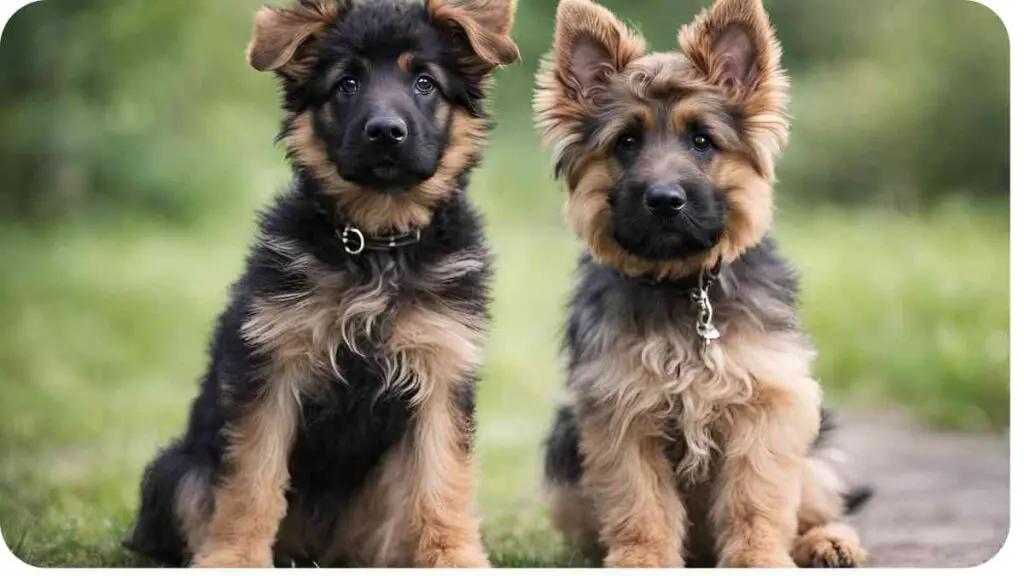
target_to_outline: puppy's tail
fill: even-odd
[[[198,517],[209,515],[212,511],[212,465],[188,450],[179,440],[162,452],[146,467],[141,483],[139,508],[134,527],[122,544],[127,549],[165,566],[185,566],[188,559],[186,536],[181,529],[187,525],[199,523]],[[183,513],[189,514],[190,518],[179,517]]]
[[[582,460],[579,450],[579,429],[572,410],[567,406],[561,406],[557,412],[550,432],[546,441],[545,464],[544,469],[547,482],[558,482],[564,484],[574,484],[579,480],[582,470]]]
[[[875,490],[873,486],[865,484],[854,487],[843,494],[844,510],[845,514],[853,514],[859,511],[874,496]]]
[[[820,424],[819,435],[814,444],[811,455],[819,467],[819,472],[827,472],[818,476],[838,475],[840,466],[832,457],[836,449],[830,446],[830,441],[835,432],[837,425],[834,414],[829,410],[822,408],[820,412]],[[860,484],[853,486],[845,486],[840,492],[844,514],[853,514],[859,511],[873,497],[875,490],[871,484]]]

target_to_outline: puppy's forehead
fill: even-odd
[[[690,67],[690,62],[685,56],[679,53],[665,52],[656,52],[648,54],[637,59],[628,64],[625,71],[628,74],[634,72],[641,72],[651,76],[656,76],[659,74],[678,75],[687,71]]]
[[[680,53],[663,52],[648,54],[631,62],[619,75],[616,83],[619,90],[627,90],[633,97],[649,101],[671,101],[699,92],[706,91],[707,85],[701,81],[697,72],[690,60]]]
[[[397,59],[401,54],[412,53],[424,58],[433,59],[440,57],[441,47],[440,36],[431,24],[423,6],[415,3],[361,3],[350,13],[341,18],[330,31],[326,42],[328,56],[359,58],[371,61],[378,60]]]
[[[635,60],[611,79],[608,92],[599,98],[590,137],[598,147],[610,146],[623,131],[640,123],[647,132],[659,131],[669,133],[681,133],[690,125],[696,123],[713,132],[722,146],[729,148],[738,148],[736,120],[722,93],[707,82],[687,57],[680,53],[650,53]]]

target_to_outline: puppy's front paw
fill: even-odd
[[[795,568],[796,564],[791,556],[783,552],[776,551],[756,550],[751,550],[747,551],[743,551],[723,557],[719,563],[719,567],[744,568]]]
[[[683,567],[684,564],[680,554],[659,550],[652,547],[631,546],[629,547],[620,547],[612,549],[606,558],[604,563],[606,567],[615,568],[670,568]]]
[[[816,568],[850,568],[859,567],[861,563],[862,550],[854,549],[848,547],[842,542],[835,540],[823,541],[816,544],[815,549],[811,552],[809,566]]]
[[[812,529],[798,539],[794,547],[794,556],[798,564],[803,567],[818,568],[853,568],[863,566],[867,560],[867,554],[861,546],[855,532],[847,526],[833,524]]]
[[[256,552],[257,551],[238,550],[225,548],[206,552],[202,552],[193,559],[191,566],[195,568],[268,568],[273,566],[271,550]]]
[[[490,562],[482,546],[467,545],[459,548],[437,548],[420,552],[417,564],[422,567],[443,568],[490,568]]]

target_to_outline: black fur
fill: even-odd
[[[288,267],[286,257],[259,241],[249,253],[243,273],[231,288],[229,304],[220,316],[211,340],[209,365],[191,409],[186,431],[148,465],[142,480],[137,521],[124,546],[164,564],[181,565],[190,561],[174,510],[175,491],[186,473],[198,474],[209,491],[206,512],[213,512],[212,488],[224,474],[225,428],[240,417],[240,407],[253,400],[266,387],[258,369],[268,361],[241,337],[254,298],[298,293],[309,287],[310,278]],[[296,164],[294,182],[259,219],[259,236],[289,243],[320,268],[345,277],[352,290],[383,284],[395,307],[430,300],[486,320],[491,264],[480,217],[464,195],[468,172],[461,174],[459,188],[436,208],[418,243],[390,251],[349,255],[337,235],[337,223],[324,214],[323,205],[330,202],[317,181]],[[307,525],[315,526],[317,537],[308,544],[311,558],[290,559],[309,562],[326,546],[337,519],[389,449],[398,442],[409,427],[412,414],[407,398],[395,393],[382,395],[383,367],[373,359],[382,344],[375,332],[358,343],[361,355],[343,345],[336,352],[345,382],[324,376],[326,394],[304,397],[290,464],[289,513],[299,506]],[[396,101],[406,100],[408,121],[420,123],[437,105],[438,97],[479,116],[482,93],[478,78],[462,77],[455,60],[464,48],[434,31],[421,4],[394,2],[366,3],[347,16],[326,34],[317,71],[308,83],[296,84],[283,78],[284,106],[290,117],[312,106],[323,107],[325,98],[340,98],[325,83],[334,66],[368,54],[380,62],[413,48],[445,69],[444,90],[430,101],[408,102],[416,97],[397,89],[398,68],[383,68]],[[486,265],[437,290],[425,294],[419,278],[446,257],[462,250],[479,254]],[[356,152],[351,163],[344,149],[358,146],[327,135],[324,139],[341,174],[348,169],[367,170],[366,157]],[[418,152],[440,157],[449,135],[416,128],[425,134],[399,163],[416,164]],[[471,429],[475,421],[475,377],[453,390],[454,400]],[[339,101],[334,110],[337,117],[365,118],[373,106]],[[410,184],[400,178],[383,184]],[[381,184],[369,176],[364,182]],[[464,448],[472,450],[471,437]],[[319,124],[318,133],[329,128]]]
[[[582,475],[582,459],[579,449],[579,430],[574,416],[568,406],[561,406],[556,413],[554,423],[546,441],[545,459],[544,466],[545,476],[548,480],[564,483],[577,483]]]

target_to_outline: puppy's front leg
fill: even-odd
[[[298,405],[290,391],[285,386],[276,386],[252,403],[238,421],[228,429],[229,444],[225,457],[226,472],[214,495],[214,510],[205,540],[196,552],[192,563],[193,567],[270,567],[272,563],[272,549],[280,522],[284,518],[287,506],[284,493],[288,482],[288,457],[294,437]]]
[[[609,424],[609,420],[596,414],[588,414],[581,417],[581,445],[584,461],[582,480],[584,488],[595,505],[600,525],[600,538],[609,551],[604,564],[610,567],[654,567],[663,568],[683,566],[682,549],[684,534],[685,510],[675,487],[673,471],[663,451],[663,443],[655,427],[634,421],[620,442],[616,443],[616,432]]]
[[[406,453],[402,458],[407,477],[405,491],[408,495],[411,518],[410,534],[413,540],[412,563],[418,567],[488,567],[489,563],[482,544],[475,507],[476,486],[473,448],[475,428],[475,375],[481,363],[483,339],[483,318],[463,313],[451,308],[439,310],[422,306],[404,310],[396,317],[389,343],[411,375],[414,414],[412,424],[403,446]]]
[[[711,518],[715,532],[720,565],[731,567],[795,567],[790,555],[797,528],[797,510],[799,503],[801,462],[818,430],[819,395],[816,382],[806,380],[793,387],[782,388],[764,387],[759,390],[751,404],[736,408],[725,432],[725,453],[721,472],[716,482]]]
[[[412,531],[416,544],[413,555],[413,563],[418,567],[489,567],[489,562],[483,547],[475,507],[475,473],[472,450],[472,414],[466,414],[456,401],[457,394],[469,391],[437,391],[423,402],[414,422],[409,480],[412,484]]]

